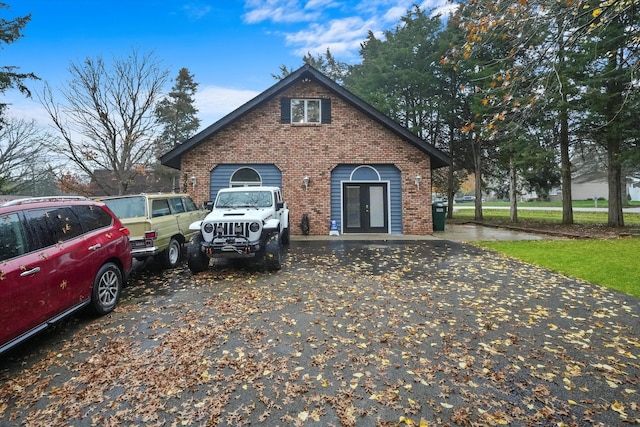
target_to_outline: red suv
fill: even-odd
[[[132,267],[132,259],[128,231],[114,214],[103,204],[81,198],[65,198],[58,197],[15,200],[0,206],[0,353],[34,335],[49,325],[79,309],[88,306],[98,314],[105,314],[113,310],[119,299]]]

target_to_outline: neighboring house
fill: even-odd
[[[219,189],[236,186],[268,185],[281,187],[290,211],[291,234],[301,234],[300,222],[304,214],[308,215],[311,234],[329,234],[333,220],[341,233],[432,234],[431,170],[449,165],[449,157],[310,66],[305,65],[236,110],[161,157],[162,164],[177,169],[187,178],[188,190],[197,203],[214,199]]]
[[[596,172],[587,173],[573,176],[571,183],[572,200],[585,200],[601,198],[608,200],[609,191],[608,186],[607,171],[601,172],[596,171]]]
[[[136,175],[134,180],[128,188],[126,194],[169,192],[180,191],[180,189],[174,189],[171,177],[156,175],[152,169],[143,174]],[[119,195],[119,184],[115,175],[112,171],[104,170],[95,170],[88,189],[89,192],[92,197],[107,196],[114,196]]]
[[[640,178],[633,177],[629,177],[628,182],[628,194],[631,200],[634,201],[640,201]]]

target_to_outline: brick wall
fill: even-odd
[[[211,170],[218,164],[229,163],[273,163],[282,171],[283,182],[282,192],[290,210],[291,234],[300,234],[299,220],[304,212],[309,213],[312,234],[329,234],[331,171],[339,164],[395,164],[402,173],[403,234],[427,234],[432,232],[430,159],[428,155],[401,138],[357,109],[344,102],[325,87],[311,82],[300,82],[284,92],[246,114],[183,156],[182,161],[182,175],[198,177],[196,188],[188,188],[197,204],[209,199],[209,178]],[[331,98],[332,120],[331,124],[313,125],[280,124],[280,101],[281,97],[300,98]],[[310,176],[309,190],[304,191],[303,176]],[[413,183],[416,175],[423,177],[419,188]]]

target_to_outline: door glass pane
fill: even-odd
[[[370,186],[370,222],[369,226],[374,228],[384,227],[384,219],[385,215],[384,208],[384,195],[383,186]]]
[[[360,218],[360,186],[347,186],[346,189],[346,227],[351,228],[355,227],[357,228],[361,227]]]

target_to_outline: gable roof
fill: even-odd
[[[200,132],[159,158],[162,164],[176,169],[180,168],[181,159],[183,155],[250,111],[267,102],[293,85],[304,79],[310,79],[328,88],[347,103],[358,109],[366,115],[379,123],[409,143],[413,145],[431,157],[431,167],[434,169],[450,165],[451,161],[449,156],[382,113],[308,64],[306,64],[282,79],[274,85],[221,119]]]

